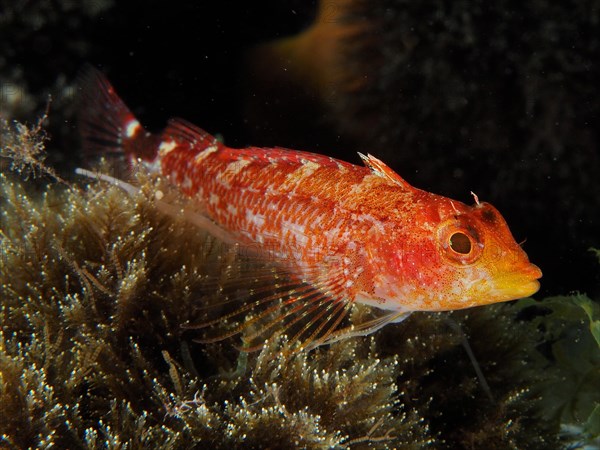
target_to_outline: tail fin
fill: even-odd
[[[79,77],[80,100],[78,105],[79,127],[85,153],[89,155],[108,155],[112,154],[123,155],[134,158],[142,158],[150,161],[156,156],[158,138],[145,131],[133,114],[119,97],[112,86],[101,72],[91,66],[86,66],[82,71]]]

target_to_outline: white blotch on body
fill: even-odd
[[[301,246],[306,246],[308,239],[305,232],[305,226],[291,221],[283,221],[282,226],[283,230],[289,231],[295,238],[295,242]]]
[[[209,199],[209,205],[213,206],[218,204],[218,203],[220,199],[216,194],[211,193]]]
[[[351,189],[349,193],[349,196],[363,192],[373,183],[381,182],[381,178],[378,174],[370,173],[363,178],[360,182],[355,184]]]
[[[194,160],[196,163],[200,163],[207,157],[211,154],[216,152],[220,148],[216,145],[212,145],[203,150],[195,156]]]
[[[177,143],[173,140],[168,140],[170,141],[164,141],[160,143],[158,150],[159,150],[159,154],[162,158],[168,154],[172,151],[177,147]]]
[[[240,173],[247,165],[251,164],[252,161],[243,159],[228,164],[228,165],[221,175],[224,177],[233,177]]]
[[[265,220],[265,216],[261,214],[256,214],[250,211],[246,211],[246,218],[247,222],[253,224],[260,229],[264,226]]]
[[[306,160],[302,160],[303,164],[297,169],[293,172],[289,173],[286,177],[285,183],[290,183],[292,184],[297,183],[311,176],[316,170],[320,168],[320,165],[312,161]]]

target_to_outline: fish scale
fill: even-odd
[[[286,236],[293,238],[293,234],[283,235],[283,221],[304,227],[306,216],[311,209],[318,213],[313,204],[321,201],[332,202],[330,191],[320,189],[319,177],[328,182],[333,178],[331,172],[334,167],[328,158],[323,158],[330,167],[320,165],[313,157],[309,162],[318,166],[310,173],[310,178],[298,179],[292,184],[285,181],[286,177],[306,164],[306,160],[293,160],[289,159],[265,165],[264,150],[256,149],[254,153],[260,155],[256,160],[242,154],[244,159],[233,160],[232,155],[220,155],[229,150],[223,148],[211,154],[201,161],[191,166],[185,163],[186,159],[183,155],[193,159],[192,150],[186,144],[180,144],[160,160],[162,173],[176,180],[191,178],[194,186],[201,187],[203,192],[214,192],[219,198],[218,202],[208,206],[210,214],[218,222],[231,227],[235,221],[244,230],[253,230],[252,215],[259,214],[265,217],[267,224],[262,230],[266,236]],[[230,166],[241,162],[249,162],[223,185],[220,181],[220,174],[228,172]],[[369,173],[366,169],[356,167],[358,174],[347,181],[338,176],[338,183],[355,183]],[[345,211],[338,209],[339,215],[331,214],[330,222],[341,224],[345,222]],[[237,205],[238,214],[234,215],[227,210],[227,205]],[[289,203],[287,208],[270,209],[271,204],[282,205]],[[264,181],[269,179],[273,181],[267,188]],[[193,196],[198,190],[187,192]],[[290,247],[294,247],[294,242],[289,242]],[[240,196],[240,192],[245,192],[245,196]]]
[[[262,319],[268,323],[250,334],[256,338],[277,324],[279,333],[305,322],[294,336],[304,347],[333,341],[343,337],[368,334],[391,322],[401,321],[413,311],[437,311],[465,308],[510,300],[531,295],[539,289],[540,271],[516,242],[500,213],[492,206],[475,198],[473,206],[415,188],[373,155],[360,155],[366,166],[359,166],[314,153],[278,148],[229,148],[202,129],[181,119],[172,119],[162,133],[152,134],[145,131],[102,74],[92,68],[82,77],[81,132],[87,152],[122,152],[132,164],[139,160],[152,171],[164,176],[184,194],[194,201],[203,215],[193,222],[230,242],[251,247],[283,269],[290,282],[273,284],[274,293],[266,293],[228,315],[228,319],[248,313],[255,315],[225,336],[239,334]],[[354,302],[375,307],[381,314],[374,319],[347,327],[339,327]],[[255,305],[265,306],[265,312],[254,311]]]

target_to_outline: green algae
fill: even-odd
[[[554,371],[554,376],[545,381],[540,388],[543,393],[544,413],[550,420],[559,420],[566,434],[572,434],[574,430],[576,435],[571,437],[576,441],[591,442],[600,436],[600,306],[585,295],[576,294],[569,296],[560,296],[548,298],[541,302],[534,302],[529,299],[520,301],[518,305],[523,308],[535,308],[539,312],[530,324],[543,331],[543,339],[537,355],[548,369]]]

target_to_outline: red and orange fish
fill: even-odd
[[[101,73],[90,69],[84,78],[81,129],[86,149],[122,151],[130,160],[140,160],[153,171],[162,175],[200,206],[207,229],[228,242],[259,247],[305,287],[293,289],[284,301],[280,296],[271,296],[255,303],[273,303],[266,311],[275,317],[269,324],[284,330],[302,318],[309,318],[302,331],[305,344],[329,342],[342,336],[370,333],[388,323],[400,321],[414,311],[439,311],[459,309],[516,299],[534,294],[539,288],[540,269],[529,262],[527,255],[515,241],[503,217],[492,205],[478,201],[472,206],[415,188],[374,156],[360,154],[366,166],[359,166],[317,154],[280,148],[229,148],[201,129],[181,119],[172,119],[161,135],[146,132]],[[354,303],[370,305],[386,312],[376,319],[340,332],[336,330]],[[245,306],[239,311],[251,311],[251,306]]]

